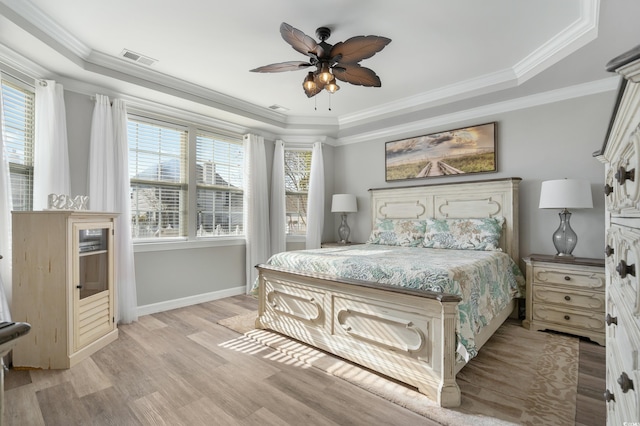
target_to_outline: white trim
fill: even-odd
[[[175,309],[225,298],[245,294],[245,286],[243,285],[213,292],[205,293],[192,296],[160,302],[141,306],[138,306],[137,310],[138,316],[142,316],[151,314]]]
[[[51,76],[50,71],[30,60],[8,47],[0,43],[0,62],[34,80],[35,85],[35,80],[45,78],[45,76]]]
[[[353,114],[345,114],[339,118],[339,128],[343,129],[353,125],[360,125],[368,121],[376,121],[382,116],[387,117],[395,115],[402,115],[408,109],[433,107],[485,94],[494,91],[502,90],[516,86],[516,75],[512,69],[507,69],[477,77],[404,98],[397,101],[384,104],[372,108],[361,110]]]
[[[566,28],[535,50],[525,58],[513,66],[513,69],[519,84],[523,83],[597,38],[598,32],[598,13],[600,0],[582,0],[580,7],[580,18],[570,26]]]
[[[63,27],[53,20],[30,1],[20,0],[3,0],[0,2],[17,14],[38,30],[45,34],[62,47],[79,58],[88,56],[91,52],[91,48],[82,42]]]
[[[0,10],[7,7],[14,15],[14,23],[46,43],[84,69],[90,71],[215,108],[219,110],[276,127],[282,131],[305,131],[310,129],[330,133],[342,130],[347,127],[366,124],[379,119],[401,114],[403,110],[436,106],[516,86],[579,49],[597,37],[600,0],[582,0],[580,7],[580,16],[575,22],[532,52],[525,58],[511,67],[434,90],[350,114],[346,114],[337,118],[309,116],[290,116],[224,94],[156,71],[101,52],[92,50],[52,20],[28,0],[0,0]]]
[[[134,240],[133,248],[135,253],[150,252],[167,251],[185,249],[194,249],[214,247],[239,246],[243,246],[247,243],[243,235],[242,237],[216,237],[193,240],[188,241],[184,239],[168,241],[161,241],[137,242]]]
[[[589,95],[616,90],[620,78],[616,76],[555,90],[540,93],[532,95],[482,106],[449,114],[432,117],[427,119],[385,128],[369,132],[360,133],[356,135],[340,138],[337,145],[345,145],[364,142],[370,142],[376,140],[391,140],[403,137],[415,136],[421,131],[443,125],[474,119],[483,118],[488,116],[562,101]]]
[[[597,29],[599,14],[599,6],[600,0],[584,0],[581,4],[580,16],[578,20],[532,52],[525,58],[511,67],[476,77],[450,85],[364,110],[359,111],[353,114],[346,114],[339,117],[339,128],[343,129],[352,125],[361,125],[377,119],[381,116],[387,117],[401,114],[403,110],[420,107],[425,108],[432,107],[465,99],[496,91],[514,87],[533,77],[595,39],[598,33]]]

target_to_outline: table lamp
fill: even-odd
[[[347,222],[347,213],[357,212],[357,207],[356,196],[351,194],[334,194],[332,198],[332,212],[337,212],[342,214],[342,219],[338,230],[339,239],[338,244],[348,244],[349,242],[350,229]]]
[[[573,257],[572,253],[577,243],[578,238],[577,235],[570,225],[570,220],[571,214],[568,209],[593,208],[591,188],[588,181],[581,179],[560,179],[542,182],[539,207],[547,209],[550,208],[561,209],[559,214],[560,220],[560,225],[553,235],[552,240],[557,252],[556,256],[569,257]]]

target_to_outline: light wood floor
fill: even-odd
[[[70,370],[55,370],[7,371],[5,378],[5,425],[304,425],[436,425],[425,418],[339,379],[304,365],[281,357],[273,350],[248,343],[232,331],[217,324],[218,320],[257,309],[256,300],[245,296],[238,296],[175,310],[141,317],[136,324],[121,326],[119,339]],[[579,390],[576,425],[604,425],[605,406],[601,396],[604,389],[604,348],[588,342],[581,342]]]

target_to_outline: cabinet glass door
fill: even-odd
[[[78,229],[78,236],[79,276],[76,284],[80,291],[79,297],[82,299],[91,296],[109,289],[109,268],[108,243],[110,228],[91,228],[89,229]]]

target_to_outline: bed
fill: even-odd
[[[521,286],[524,281],[518,268],[518,177],[468,182],[370,190],[373,231],[381,231],[390,223],[395,224],[425,224],[426,234],[414,240],[409,236],[400,247],[388,245],[383,232],[374,232],[366,245],[284,253],[273,257],[268,262],[257,266],[259,307],[256,328],[273,330],[361,365],[414,387],[443,407],[459,407],[461,400],[456,375],[506,319],[515,312],[521,289],[513,288],[513,279]],[[458,276],[470,276],[465,265],[479,263],[482,275],[502,264],[495,276],[512,274],[509,295],[498,303],[486,298],[493,307],[491,315],[475,315],[481,320],[467,327],[462,318],[469,313],[465,304],[483,297],[478,290],[459,292],[457,286],[465,280]],[[443,223],[465,223],[470,218],[481,223],[496,221],[500,225],[499,239],[494,243],[500,250],[460,250],[454,245],[444,249],[430,230]],[[433,264],[447,267],[451,285],[421,285],[422,270],[405,279],[411,284],[405,287],[395,285],[391,277],[402,260],[411,265],[427,263],[413,256],[427,256]],[[317,264],[315,257],[331,259],[328,264]],[[471,281],[494,281],[483,275]]]

